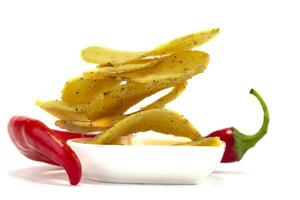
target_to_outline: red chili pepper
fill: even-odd
[[[31,118],[20,116],[16,116],[11,118],[8,125],[8,131],[11,138],[13,142],[21,153],[27,157],[31,159],[36,161],[40,161],[64,167],[68,175],[69,179],[71,185],[76,185],[80,181],[81,175],[81,165],[79,160],[77,156],[69,146],[67,145],[66,140],[69,136],[70,137],[74,138],[74,133],[69,133],[62,131],[54,131],[48,128],[46,125],[39,121]]]
[[[250,94],[254,95],[258,100],[263,110],[264,115],[263,122],[261,127],[257,133],[253,135],[246,135],[240,132],[235,128],[234,127],[226,128],[213,132],[206,137],[219,137],[222,141],[226,143],[226,146],[224,154],[221,162],[224,163],[233,162],[241,160],[245,153],[251,148],[255,146],[255,145],[267,132],[268,127],[269,123],[269,114],[268,109],[266,104],[260,95],[253,89],[251,89]]]
[[[59,137],[65,141],[70,140],[68,139],[83,138],[91,138],[95,136],[94,134],[78,133],[66,131],[60,130],[51,129],[55,135]]]

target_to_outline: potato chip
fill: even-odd
[[[92,46],[82,50],[81,55],[85,61],[98,64],[97,68],[93,70],[85,72],[82,77],[73,78],[66,83],[62,91],[61,101],[47,101],[45,102],[37,101],[36,104],[57,118],[56,125],[60,127],[68,130],[80,132],[101,131],[106,130],[103,136],[98,136],[92,141],[95,143],[110,143],[120,136],[140,131],[152,130],[168,134],[188,137],[194,140],[199,140],[201,137],[197,130],[184,118],[179,114],[175,112],[163,109],[165,105],[175,99],[183,92],[187,85],[187,80],[205,70],[209,62],[209,55],[201,51],[192,51],[193,48],[203,44],[218,34],[219,29],[210,29],[205,31],[195,33],[180,37],[163,44],[150,51],[139,51],[135,52],[116,50],[104,47]],[[146,98],[164,89],[174,87],[169,93],[156,100],[152,103],[137,111],[129,114],[124,114],[129,108]],[[190,145],[203,145],[204,141],[187,144]]]
[[[115,116],[101,118],[93,121],[89,120],[85,121],[71,120],[57,120],[55,124],[61,128],[63,128],[72,131],[82,132],[93,131],[98,131],[103,130],[112,126],[117,122],[124,118],[141,111],[156,108],[163,108],[165,105],[173,100],[181,94],[185,88],[187,84],[187,82],[182,83],[176,86],[167,94],[154,102],[135,112],[130,114],[124,115],[123,114],[128,108],[135,104],[136,104],[137,101],[141,101],[144,97],[143,97],[139,99],[138,98],[126,100],[125,106],[124,104],[123,107],[115,107],[114,111],[115,110],[118,111]]]
[[[121,115],[132,106],[139,102],[145,98],[157,92],[162,89],[173,86],[171,84],[153,85],[142,84],[134,83],[128,83],[126,84],[117,86],[108,91],[103,92],[99,95],[92,101],[88,107],[87,111],[87,115],[90,120],[94,120],[99,118],[112,116],[117,115]]]
[[[81,55],[83,59],[87,62],[92,63],[97,63],[101,65],[106,65],[110,64],[112,65],[126,63],[137,60],[141,59],[148,56],[162,56],[162,55],[175,53],[180,51],[189,50],[203,44],[208,41],[214,37],[219,33],[219,28],[210,29],[180,37],[158,46],[158,47],[153,50],[149,51],[141,52],[137,52],[123,51],[111,49],[103,47],[93,46],[82,50]]]
[[[109,76],[115,74],[128,72],[142,69],[153,66],[154,65],[160,61],[158,60],[154,60],[156,61],[141,63],[135,63],[121,64],[116,66],[110,67],[106,67],[100,68],[100,69],[104,75]]]
[[[103,65],[97,65],[97,68],[108,67],[119,67],[126,64],[145,64],[151,62],[160,61],[158,60],[162,57],[154,56],[150,56],[152,57],[137,59],[139,60],[134,60],[124,63],[117,64],[111,65],[113,64]]]
[[[126,63],[123,63],[114,65],[112,65],[117,67],[123,64],[146,64],[144,63],[159,61],[159,59],[162,57],[160,56],[151,56],[149,57],[136,60],[133,60]],[[101,67],[100,65],[97,66]]]
[[[107,117],[99,119],[93,121],[89,120],[84,121],[72,120],[57,120],[55,123],[55,125],[63,129],[66,129],[70,131],[81,132],[88,132],[101,131],[106,130],[106,129],[111,127],[116,123],[126,117],[128,116],[126,115],[119,115],[117,116]]]
[[[43,102],[39,100],[37,100],[36,103],[38,106],[54,116],[60,119],[67,120],[87,120],[86,113],[87,108],[87,104],[84,104],[72,105],[68,103],[61,101],[49,101]]]
[[[147,52],[133,52],[117,50],[112,49],[104,47],[96,46],[92,46],[87,48],[86,48],[81,51],[81,56],[86,62],[93,63],[97,63],[101,65],[112,65],[120,63],[125,63],[132,60],[136,60],[144,57],[146,53]]]
[[[91,124],[87,121],[83,121],[69,120],[57,120],[55,123],[56,126],[60,128],[65,129],[69,131],[80,133],[94,132],[99,131],[105,130],[105,128],[89,126]]]
[[[65,102],[67,102],[73,104],[90,103],[93,98],[101,92],[108,90],[115,86],[120,84],[120,81],[114,80],[109,80],[91,79],[87,79],[82,77],[78,77],[70,80],[66,83],[63,89],[61,99]]]
[[[153,61],[142,63],[134,63],[122,64],[114,66],[106,67],[100,67],[83,73],[83,75],[85,78],[94,79],[108,79],[117,75],[121,73],[123,73],[137,70],[142,69],[153,66],[154,65],[159,62],[159,60],[155,60]]]
[[[172,40],[161,45],[156,48],[150,52],[149,51],[148,55],[153,56],[168,54],[176,53],[177,52],[186,50],[190,50],[207,42],[218,34],[220,30],[219,28],[215,28],[213,29],[209,29],[202,31],[183,36]]]
[[[158,99],[152,103],[142,108],[141,110],[146,110],[156,108],[162,108],[168,103],[172,101],[178,97],[185,89],[187,85],[187,83],[186,81],[178,85],[174,86],[174,87],[170,92]]]
[[[187,137],[193,140],[198,140],[202,138],[200,134],[187,119],[180,114],[176,112],[164,109],[151,109],[144,111],[135,113],[125,118],[118,122],[112,127],[101,134],[100,134],[88,141],[88,143],[99,144],[107,144],[112,143],[120,137],[134,133],[141,132],[149,131],[150,130],[166,134],[171,134],[176,136],[180,136]]]
[[[177,83],[182,82],[186,80],[199,73],[202,73],[206,68],[209,62],[209,56],[207,53],[199,51],[184,51],[182,52],[178,52],[164,58],[157,64],[151,67],[125,73],[118,74],[121,78],[132,82],[145,83],[157,82],[162,81],[172,81]]]

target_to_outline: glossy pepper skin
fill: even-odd
[[[62,166],[66,171],[68,175],[70,184],[72,185],[76,185],[79,183],[81,176],[81,164],[77,156],[73,151],[67,144],[65,140],[56,133],[47,127],[46,125],[39,121],[31,118],[20,116],[15,116],[10,119],[8,126],[9,135],[11,139],[16,146],[19,151],[25,156],[33,160],[45,162],[51,164]]]
[[[262,138],[264,137],[267,132],[269,123],[269,114],[267,106],[262,97],[254,89],[250,89],[250,94],[254,95],[258,100],[263,110],[264,115],[263,122],[261,127],[256,134],[252,135],[246,135],[240,132],[235,128],[234,127],[226,128],[219,130],[213,132],[206,137],[219,137],[226,145],[225,151],[222,158],[221,162],[226,163],[233,162],[241,160],[244,155],[250,148],[254,147],[257,142]]]
[[[82,133],[78,133],[66,131],[60,130],[51,129],[52,132],[57,136],[64,140],[65,142],[70,139],[81,138],[91,138],[95,136],[95,134]]]

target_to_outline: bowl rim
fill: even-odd
[[[225,151],[225,145],[226,146],[225,142],[221,141],[221,145],[219,146],[185,146],[167,145],[128,145],[110,144],[92,144],[75,142],[76,140],[89,139],[87,138],[73,138],[75,139],[71,139],[67,140],[67,144],[71,146],[74,146],[88,148],[100,148],[104,147],[117,148],[157,148],[176,149],[183,148],[188,149],[195,148],[200,149],[198,148],[207,149],[213,149],[224,148]]]

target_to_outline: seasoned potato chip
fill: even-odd
[[[87,120],[88,121],[69,120],[57,120],[55,123],[55,125],[63,129],[66,129],[70,131],[81,132],[88,132],[101,131],[106,129],[109,128],[122,119],[128,116],[126,115],[118,115],[120,116],[115,116],[98,119],[93,121]]]
[[[164,58],[157,64],[151,67],[135,71],[119,74],[115,76],[120,76],[124,79],[128,80],[132,82],[144,83],[148,83],[162,81],[168,81],[181,82],[186,80],[199,73],[202,73],[206,68],[209,62],[209,56],[207,53],[199,51],[182,51],[184,52],[179,52],[171,55]]]
[[[202,44],[208,41],[219,33],[219,28],[211,29],[191,34],[181,37],[177,38],[159,46],[153,50],[150,51],[140,52],[121,51],[107,48],[103,47],[92,46],[82,50],[81,55],[83,59],[87,62],[93,63],[97,63],[101,65],[106,65],[110,64],[112,65],[126,63],[137,60],[141,59],[148,56],[158,56],[175,53],[180,51],[189,50]]]
[[[185,50],[189,50],[201,45],[207,42],[218,34],[220,30],[219,28],[213,28],[215,29],[210,29],[194,33],[177,38],[163,44],[159,46],[150,52],[149,51],[148,55],[155,56],[159,55],[170,54]]]
[[[118,122],[112,127],[101,134],[100,134],[88,141],[88,143],[99,144],[107,144],[112,143],[120,137],[126,135],[139,132],[143,132],[151,130],[162,133],[167,134],[171,134],[176,136],[180,136],[187,137],[193,140],[197,140],[201,139],[201,135],[199,133],[183,116],[176,112],[164,109],[151,109],[144,111],[135,113],[129,116]]]
[[[38,106],[54,116],[60,119],[67,120],[87,120],[86,114],[87,104],[84,104],[72,105],[68,103],[61,101],[50,101],[42,102],[39,100],[37,100],[36,103]]]
[[[102,69],[102,73],[107,76],[109,76],[115,74],[128,72],[138,70],[145,68],[150,67],[154,65],[160,61],[158,60],[154,60],[154,61],[142,63],[135,63],[121,64],[116,66],[110,67],[104,67],[99,69]]]
[[[97,68],[90,71],[84,72],[83,75],[85,78],[100,79],[107,79],[107,77],[116,75],[122,73],[133,71],[150,67],[154,65],[160,61],[158,60],[154,60],[154,61],[142,63],[132,63],[116,65],[117,66],[105,67]]]
[[[172,101],[178,97],[185,89],[187,85],[187,83],[186,81],[180,84],[175,86],[170,92],[158,99],[152,103],[148,105],[141,109],[142,110],[146,110],[156,108],[162,108],[168,103]]]
[[[206,68],[209,62],[209,56],[207,53],[199,51],[184,51],[182,52],[178,52],[160,59],[160,62],[149,67],[146,67],[138,70],[134,70],[127,72],[111,73],[105,74],[104,69],[106,68],[98,68],[88,72],[86,72],[82,75],[86,78],[98,79],[127,80],[132,82],[147,83],[163,81],[172,81],[176,84],[186,80],[199,73],[202,73]]]
[[[61,99],[65,102],[67,102],[73,104],[90,103],[93,98],[101,92],[108,90],[115,86],[120,84],[120,81],[114,80],[109,80],[91,79],[87,79],[82,77],[78,77],[70,80],[66,83],[63,89]]]
[[[146,52],[133,52],[117,50],[112,49],[104,47],[96,46],[92,46],[82,50],[81,55],[81,56],[86,62],[93,63],[97,63],[101,65],[112,65],[120,63],[125,63],[132,60],[136,60],[141,58],[145,56]]]
[[[124,64],[146,64],[144,63],[159,61],[159,59],[162,57],[160,56],[151,56],[149,57],[136,60],[133,60],[126,63],[123,63],[115,65],[113,66],[118,66]],[[100,68],[100,65],[99,66]]]
[[[114,108],[115,111],[118,111],[116,116],[108,117],[101,118],[93,121],[89,120],[85,121],[71,120],[57,120],[55,124],[61,128],[63,128],[72,131],[82,132],[93,131],[97,131],[105,129],[110,127],[120,120],[130,115],[130,114],[124,116],[123,113],[130,107],[143,99],[144,99],[143,95],[142,98],[138,98],[126,100],[123,106],[117,107]],[[187,84],[187,82],[182,83],[176,86],[167,94],[154,102],[135,112],[131,114],[134,114],[141,111],[156,108],[162,108],[168,103],[173,100],[181,94],[185,88]]]
[[[92,132],[105,130],[105,128],[89,126],[89,122],[87,121],[82,121],[64,120],[57,120],[55,123],[56,126],[60,128],[65,129],[69,131],[75,132],[82,133]]]
[[[219,137],[209,137],[207,138],[201,138],[200,140],[192,141],[187,143],[175,145],[178,146],[220,146],[222,143]]]
[[[124,101],[124,104],[114,107],[114,112],[115,110],[117,115],[110,117],[106,117],[98,119],[93,121],[89,120],[85,121],[71,120],[59,120],[55,123],[61,128],[64,128],[68,130],[80,132],[93,131],[104,130],[102,129],[108,128],[114,125],[115,123],[128,116],[135,113],[155,108],[163,108],[165,105],[173,100],[181,94],[185,88],[187,84],[187,81],[176,86],[167,94],[154,102],[135,112],[125,115],[122,114],[130,107],[145,98],[143,95],[140,99],[137,97],[133,99],[128,99]]]
[[[128,64],[146,64],[150,62],[160,61],[158,60],[162,57],[153,56],[152,57],[137,59],[139,60],[133,60],[125,63],[113,64],[115,65],[110,64],[106,65],[97,65],[97,68],[108,67],[118,67]]]
[[[97,68],[84,73],[82,77],[73,78],[66,83],[62,91],[61,101],[49,101],[45,102],[37,101],[36,104],[54,116],[60,119],[56,121],[56,125],[62,128],[73,131],[82,132],[98,131],[107,130],[101,135],[99,135],[92,140],[93,143],[110,143],[120,136],[140,131],[152,130],[168,134],[188,137],[194,140],[199,140],[201,137],[198,132],[187,120],[177,113],[169,110],[162,109],[165,105],[179,96],[184,90],[187,84],[187,80],[205,70],[209,62],[209,55],[204,52],[190,50],[195,47],[205,43],[218,34],[219,29],[212,29],[195,33],[180,37],[163,44],[150,51],[141,51],[137,52],[123,51],[102,47],[92,46],[82,50],[81,55],[85,61],[98,64]],[[169,93],[161,97],[152,103],[131,114],[124,114],[129,108],[146,98],[164,89],[174,87]],[[206,143],[198,141],[186,145],[194,145],[217,144],[216,141],[207,140]]]
[[[126,84],[117,86],[108,91],[104,92],[99,95],[92,101],[88,107],[87,111],[87,115],[90,120],[94,120],[99,118],[122,114],[132,106],[139,102],[145,98],[157,92],[162,89],[172,86],[171,84],[153,85],[142,84],[134,83],[128,83]]]
[[[107,128],[112,126],[119,121],[125,118],[126,117],[128,116],[126,115],[117,115],[119,116],[106,117],[102,118],[92,121],[92,126],[99,127]]]
[[[144,94],[142,95],[131,97],[125,98],[122,100],[121,101],[122,103],[114,108],[115,112],[112,113],[115,115],[121,115],[125,113],[128,109],[141,101],[146,98],[146,97],[151,95]],[[153,91],[152,95],[154,93]]]

